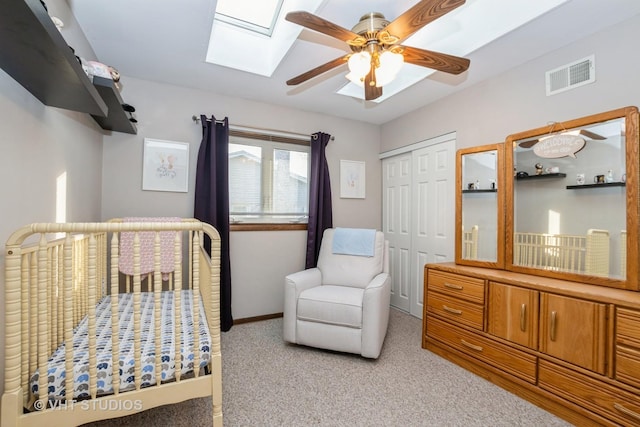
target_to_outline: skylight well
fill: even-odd
[[[215,19],[244,29],[266,35],[271,36],[280,11],[282,6],[283,0],[262,0],[257,2],[252,0],[218,0],[215,15]]]

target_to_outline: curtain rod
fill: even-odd
[[[306,141],[308,142],[311,135],[296,133],[286,132],[275,130],[254,128],[246,126],[237,125],[229,124],[229,129],[234,131],[247,132],[270,135],[271,136],[277,136],[284,137]],[[200,118],[193,114],[192,119],[196,124],[200,122]],[[224,123],[224,120],[216,120],[216,123]],[[335,136],[331,136],[330,140],[335,140]]]

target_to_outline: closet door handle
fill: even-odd
[[[550,340],[555,342],[556,338],[556,330],[557,316],[557,312],[552,310],[551,314],[550,335]]]
[[[483,347],[469,343],[463,339],[461,339],[461,343],[465,346],[474,350],[479,351],[483,351]]]
[[[443,310],[453,314],[460,315],[463,313],[462,310],[458,310],[458,309],[451,308],[445,305],[443,305]]]
[[[614,408],[622,413],[638,420],[640,420],[640,414],[625,407],[617,403],[614,403]]]
[[[463,290],[463,286],[459,285],[452,284],[448,283],[444,283],[444,287],[451,289],[459,290]]]
[[[520,315],[520,330],[523,332],[525,332],[526,328],[526,304],[522,304],[521,306]]]

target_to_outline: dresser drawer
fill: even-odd
[[[533,384],[536,382],[536,357],[468,331],[458,328],[440,320],[429,316],[426,323],[427,327],[427,336],[442,342],[477,359]]]
[[[427,296],[427,311],[452,320],[453,322],[463,324],[481,330],[483,329],[483,306],[471,303],[467,301],[434,292],[429,292]]]
[[[633,347],[640,349],[640,311],[621,308],[616,308],[616,343]]]
[[[640,388],[640,350],[619,345],[616,347],[615,362],[616,360],[615,369],[615,378],[620,381],[636,387]]]
[[[438,271],[428,270],[428,289],[467,300],[474,303],[480,304],[484,304],[485,283],[483,279],[474,278],[456,274]]]
[[[637,396],[590,377],[562,367],[541,359],[539,363],[539,386],[544,389],[562,397],[582,407],[605,417],[625,426],[638,426],[640,422],[640,401]]]

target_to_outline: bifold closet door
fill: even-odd
[[[450,261],[454,260],[455,176],[455,138],[414,149],[409,152],[382,159],[383,175],[383,231],[390,244],[390,268],[392,276],[392,290],[391,305],[421,318],[424,302],[423,277],[425,263]]]

